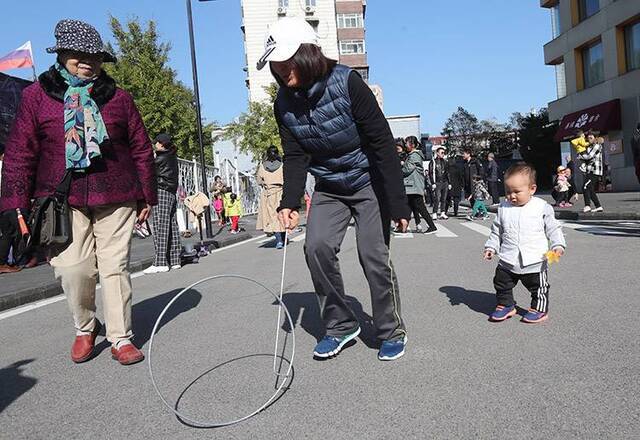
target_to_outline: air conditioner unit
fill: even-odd
[[[310,5],[306,6],[305,7],[304,9],[306,14],[313,14],[315,11],[315,7],[313,6],[308,6]]]
[[[278,7],[277,10],[277,14],[280,15],[286,15],[287,11],[286,7]]]

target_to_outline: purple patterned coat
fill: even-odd
[[[152,148],[140,115],[131,96],[126,92],[116,87],[112,79],[104,74],[97,80],[102,82],[94,87],[99,97],[94,98],[99,106],[110,140],[101,146],[102,158],[94,160],[90,168],[84,173],[76,173],[72,182],[69,198],[70,205],[76,207],[108,205],[140,200],[152,205],[157,204],[157,186]],[[39,82],[25,89],[12,131],[7,141],[2,174],[0,198],[0,211],[31,207],[31,199],[52,194],[65,173],[65,155],[63,103],[60,98],[64,91],[55,74],[50,71],[42,75]]]

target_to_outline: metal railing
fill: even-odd
[[[233,191],[238,194],[242,202],[244,214],[247,215],[256,213],[258,209],[258,203],[260,195],[260,188],[256,181],[255,176],[242,172],[238,170],[237,164],[228,159],[222,159],[218,166],[206,166],[207,193],[208,193],[216,175],[220,175],[227,186],[231,186]],[[178,208],[184,208],[184,198],[197,192],[201,191],[201,168],[195,158],[191,161],[178,158]],[[186,209],[182,210],[186,213]]]

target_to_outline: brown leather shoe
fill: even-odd
[[[0,274],[7,273],[13,273],[18,272],[22,269],[20,267],[12,266],[6,264],[2,264],[1,266],[0,264]]]
[[[91,334],[88,335],[76,336],[71,351],[71,357],[73,362],[80,363],[87,361],[91,357],[95,343],[95,340],[102,326],[100,322],[96,318],[94,329]]]
[[[113,345],[111,348],[112,358],[119,361],[118,362],[123,365],[131,365],[144,360],[144,354],[137,348],[132,344],[126,344],[117,349]]]

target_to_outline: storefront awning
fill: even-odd
[[[553,139],[558,142],[575,137],[578,131],[583,131],[592,130],[598,132],[607,132],[621,129],[621,113],[620,100],[617,99],[566,115],[562,119],[558,131]]]

